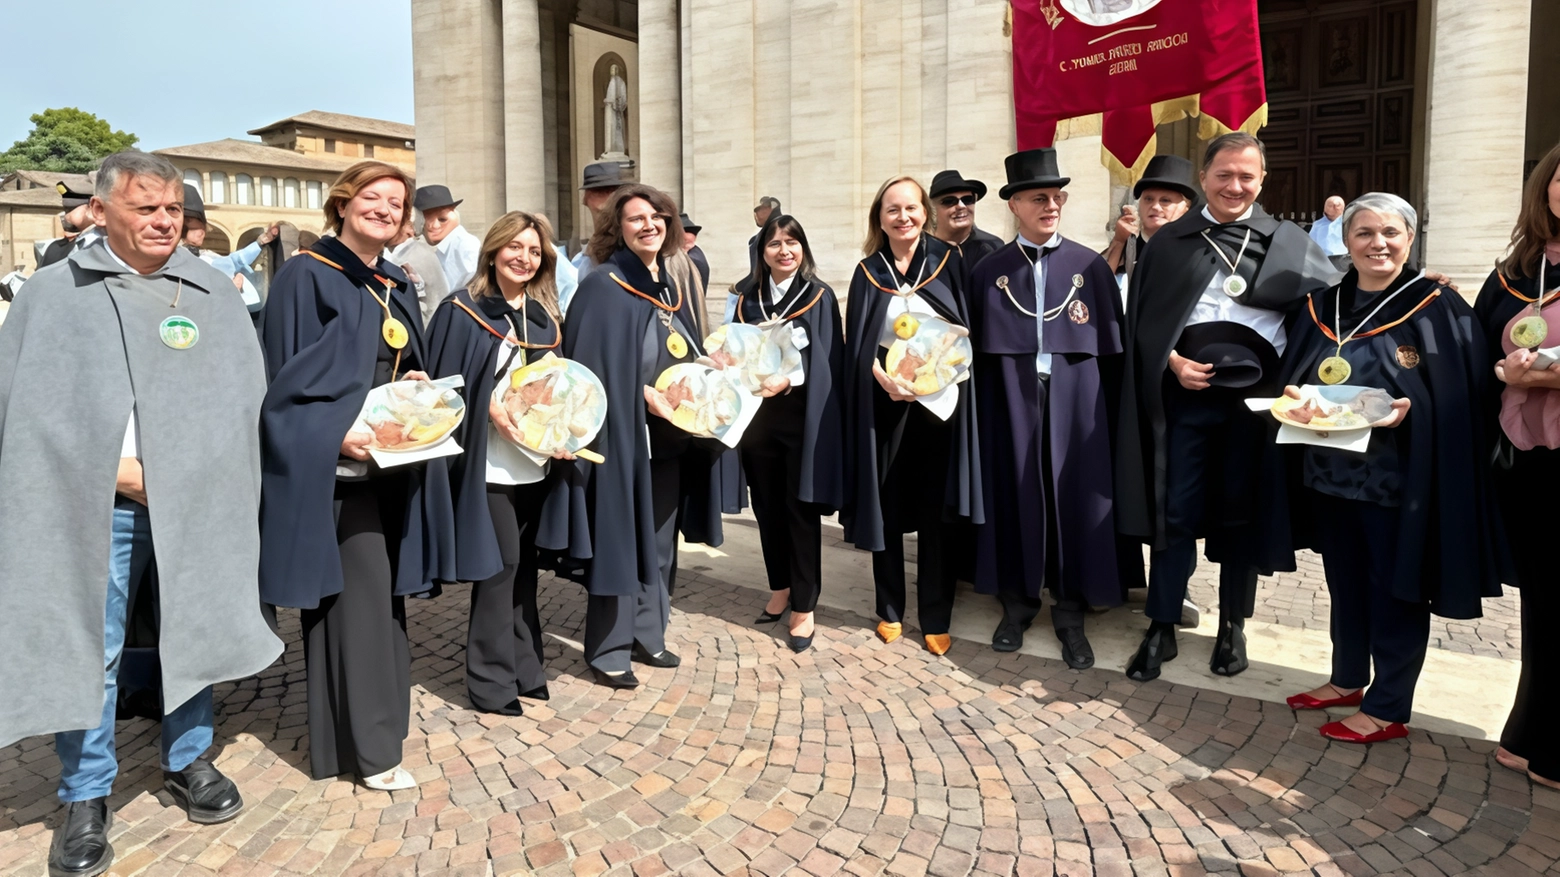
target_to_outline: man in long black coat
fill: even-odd
[[[1338,272],[1298,225],[1276,219],[1255,204],[1266,172],[1264,146],[1253,136],[1236,133],[1216,138],[1207,149],[1200,178],[1208,206],[1163,228],[1146,247],[1131,279],[1132,292],[1127,307],[1127,358],[1117,448],[1117,521],[1122,532],[1152,547],[1147,614],[1152,623],[1127,673],[1139,681],[1158,677],[1161,663],[1176,657],[1175,627],[1196,561],[1196,539],[1205,537],[1207,559],[1220,563],[1220,624],[1210,668],[1219,675],[1234,675],[1247,668],[1243,623],[1252,613],[1258,572],[1272,573],[1271,561],[1250,550],[1272,526],[1270,509],[1256,498],[1266,473],[1283,471],[1269,434],[1271,422],[1249,411],[1242,400],[1281,393],[1279,362],[1287,343],[1286,323],[1309,294],[1332,284]]]

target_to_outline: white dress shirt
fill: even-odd
[[[1281,312],[1244,305],[1224,292],[1223,283],[1230,275],[1224,261],[1220,260],[1218,268],[1194,308],[1187,325],[1216,322],[1233,322],[1249,327],[1271,343],[1278,354],[1282,356],[1287,345],[1287,337],[1284,327],[1285,315]],[[1204,206],[1203,216],[1212,222],[1219,222],[1211,214],[1208,208]],[[1249,208],[1238,220],[1249,219],[1255,208]],[[1225,259],[1233,260],[1237,254],[1225,250]]]
[[[1308,234],[1324,251],[1329,256],[1343,255],[1347,253],[1347,249],[1342,239],[1342,227],[1341,218],[1337,220],[1330,219],[1324,215],[1313,222]]]
[[[447,236],[434,246],[448,285],[451,292],[466,288],[475,274],[480,253],[481,241],[462,226],[456,226]]]
[[[1044,260],[1045,250],[1052,250],[1060,246],[1063,237],[1058,233],[1054,233],[1043,245],[1029,241],[1020,234],[1016,240],[1020,246],[1036,249],[1040,255],[1035,260],[1033,273],[1035,288],[1037,348],[1036,361],[1037,375],[1048,377],[1051,373],[1052,355],[1044,352],[1043,337],[1044,333],[1045,293],[1047,264]]]

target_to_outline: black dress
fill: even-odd
[[[433,377],[463,374],[468,415],[455,435],[464,452],[451,460],[449,468],[455,515],[459,579],[473,582],[466,643],[467,687],[472,706],[491,713],[510,706],[518,694],[539,695],[546,689],[541,626],[537,604],[537,531],[549,485],[541,470],[527,484],[490,483],[488,478],[489,444],[493,433],[487,413],[494,386],[510,366],[537,360],[561,342],[559,326],[541,303],[527,298],[523,315],[497,294],[474,300],[466,290],[458,291],[438,307],[428,328]],[[505,347],[504,335],[522,339],[526,347]],[[507,348],[514,358],[499,356]]]
[[[410,714],[410,659],[403,596],[428,591],[438,582],[455,580],[453,526],[444,460],[382,471],[369,463],[366,477],[338,477],[339,445],[356,420],[370,389],[427,365],[419,308],[401,271],[383,258],[372,270],[335,237],[327,237],[287,263],[274,281],[262,328],[270,384],[262,411],[261,599],[270,605],[300,608],[306,658],[311,775],[318,779],[349,773],[368,778],[400,765]],[[385,313],[369,290],[383,298],[411,336],[398,358],[380,334]]]
[[[1560,612],[1560,587],[1548,548],[1554,534],[1546,515],[1534,511],[1533,496],[1548,497],[1560,484],[1560,450],[1539,446],[1524,451],[1517,449],[1502,435],[1493,478],[1516,574],[1506,582],[1521,589],[1522,668],[1515,701],[1500,739],[1503,748],[1528,760],[1531,772],[1548,779],[1560,779],[1560,652],[1545,640]],[[1531,305],[1511,293],[1533,298],[1539,285],[1537,277],[1501,277],[1492,272],[1474,305],[1487,338],[1487,356],[1491,365],[1506,356],[1508,323]],[[1491,421],[1497,416],[1504,384],[1494,380],[1487,409]],[[1560,284],[1560,265],[1550,263],[1546,270],[1547,294]]]

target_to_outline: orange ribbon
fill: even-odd
[[[1357,332],[1351,336],[1349,340],[1356,340],[1371,337],[1389,330],[1403,323],[1434,300],[1440,295],[1441,290],[1436,289],[1406,314],[1397,320],[1367,332],[1361,333]],[[1308,307],[1313,321],[1328,339],[1341,344],[1334,332],[1330,329],[1319,319],[1314,305],[1315,297],[1308,298]]]

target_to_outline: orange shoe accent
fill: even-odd
[[[902,633],[902,624],[884,621],[880,621],[876,629],[877,635],[886,643],[891,643],[900,637]]]
[[[945,655],[951,646],[951,638],[949,634],[933,634],[924,636],[927,650],[936,655]]]

